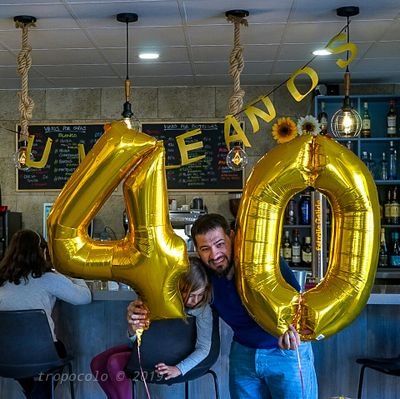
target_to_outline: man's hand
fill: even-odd
[[[163,376],[164,376],[165,380],[169,380],[169,379],[177,377],[181,375],[181,372],[178,367],[174,366],[169,366],[163,363],[160,363],[155,366],[155,369],[158,375]]]
[[[286,350],[294,350],[298,348],[300,344],[300,337],[294,326],[290,325],[288,331],[287,331],[282,335],[278,338],[278,344],[279,348]]]
[[[138,329],[147,329],[150,323],[149,318],[149,312],[146,306],[140,299],[136,299],[136,300],[132,302],[128,305],[127,312],[128,329],[131,334],[134,335]]]

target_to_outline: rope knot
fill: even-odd
[[[29,122],[32,118],[34,102],[28,95],[28,73],[32,64],[32,60],[30,54],[32,49],[28,42],[28,30],[30,26],[35,26],[35,23],[22,23],[18,21],[16,23],[16,27],[22,29],[22,46],[17,58],[17,71],[21,78],[21,91],[19,95],[20,100],[19,104],[21,132],[20,133],[20,140],[27,141],[29,136],[28,127]]]
[[[236,116],[240,111],[243,105],[243,100],[245,93],[240,86],[240,75],[244,68],[243,49],[240,44],[240,25],[248,26],[247,20],[245,18],[232,15],[228,15],[227,18],[228,21],[234,23],[234,46],[231,52],[229,61],[230,65],[229,72],[233,79],[234,87],[234,91],[229,101],[229,113]]]

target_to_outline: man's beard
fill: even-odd
[[[228,266],[226,268],[222,269],[213,269],[214,273],[219,277],[226,277],[229,273],[231,270],[233,266],[233,262],[232,262],[227,259],[228,261]]]

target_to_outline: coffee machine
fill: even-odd
[[[191,206],[183,206],[169,211],[170,221],[175,233],[184,239],[185,243],[186,243],[189,254],[194,253],[194,245],[191,238],[191,228],[194,222],[202,215],[207,213],[207,208],[204,206],[202,198],[197,197],[193,199]]]

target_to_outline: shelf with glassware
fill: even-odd
[[[377,277],[383,275],[388,278],[400,278],[400,274],[396,268],[400,268],[399,240],[400,230],[400,216],[399,203],[400,177],[398,153],[400,146],[400,95],[353,95],[351,99],[352,106],[358,111],[362,119],[362,127],[359,137],[347,137],[335,138],[341,143],[351,150],[366,163],[374,178],[378,191],[381,208],[381,252]],[[327,119],[328,132],[331,132],[331,121],[334,114],[342,106],[343,96],[316,96],[315,101],[315,113],[320,118],[322,111],[326,112],[323,116]]]

